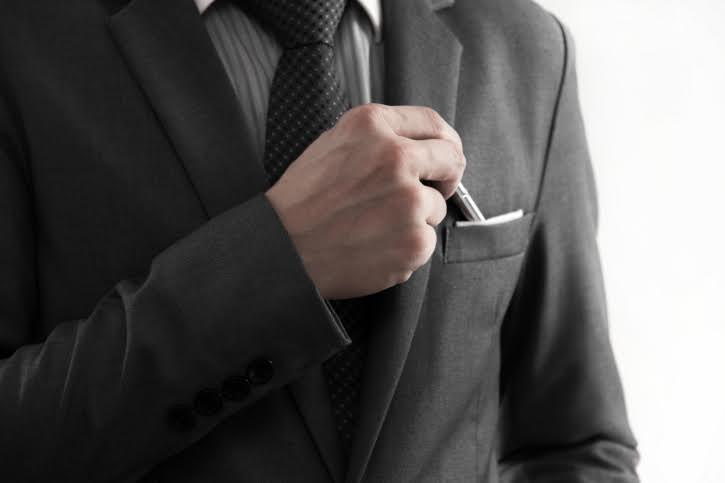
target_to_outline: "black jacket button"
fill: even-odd
[[[196,418],[192,409],[189,405],[176,405],[168,409],[167,414],[167,421],[170,427],[175,430],[184,432],[189,431],[195,427],[196,423]]]
[[[274,367],[272,361],[261,358],[250,363],[247,370],[247,377],[253,385],[259,385],[268,383],[272,378],[274,374]]]
[[[237,402],[242,401],[248,397],[251,391],[251,383],[247,377],[239,375],[235,375],[226,379],[223,383],[221,393],[224,398],[228,400]]]
[[[219,392],[217,389],[203,389],[197,393],[193,403],[194,409],[198,414],[205,416],[211,416],[221,412],[223,405],[223,401]]]

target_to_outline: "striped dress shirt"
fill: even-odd
[[[227,73],[239,102],[248,137],[252,141],[253,155],[261,162],[263,158],[267,108],[270,90],[276,66],[282,53],[282,48],[273,36],[240,9],[233,0],[197,0],[197,4],[208,32]],[[339,78],[348,95],[351,106],[372,102],[382,102],[383,75],[380,0],[349,1],[335,37],[335,53]]]

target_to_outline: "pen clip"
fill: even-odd
[[[453,195],[453,199],[468,221],[485,221],[485,218],[468,191],[462,184],[459,184]]]

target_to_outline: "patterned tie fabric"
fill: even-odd
[[[339,81],[335,66],[333,45],[335,32],[345,9],[345,0],[238,0],[240,7],[273,34],[284,50],[275,71],[269,98],[266,129],[264,164],[270,184],[275,183],[289,165],[324,131],[334,126],[338,119],[350,106]],[[328,360],[323,365],[338,431],[344,450],[349,454],[354,426],[357,414],[367,326],[364,299],[330,300],[353,341],[351,345]]]

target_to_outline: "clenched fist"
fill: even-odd
[[[459,135],[433,110],[425,107],[366,104],[347,111],[334,127],[325,132],[296,159],[266,194],[289,234],[310,277],[324,298],[341,299],[372,294],[408,280],[414,271],[429,260],[436,245],[435,227],[446,215],[446,199],[452,195],[462,176],[466,164]],[[429,187],[420,180],[429,180]]]

